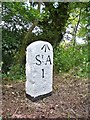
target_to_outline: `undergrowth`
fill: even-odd
[[[55,73],[67,73],[71,75],[73,75],[77,77],[81,77],[86,78],[88,77],[88,52],[87,45],[78,45],[74,47],[72,46],[63,46],[62,45],[58,46],[58,47],[54,49],[54,69]],[[24,67],[20,67],[20,65],[16,64],[18,65],[12,65],[9,67],[9,71],[6,72],[8,73],[3,73],[2,76],[2,78],[4,78],[12,80],[26,80],[25,69],[25,65],[22,66]]]

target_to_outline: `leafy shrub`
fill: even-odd
[[[74,47],[72,46],[65,47],[64,45],[64,47],[62,46],[57,47],[54,51],[54,65],[55,71],[60,73],[61,72],[69,72],[72,68],[72,70],[75,69],[74,73],[76,75],[83,77],[87,77],[88,65],[87,60],[88,62],[88,50],[86,45],[78,45]],[[78,69],[76,71],[75,67],[76,68]]]
[[[1,76],[4,78],[6,78],[10,80],[25,80],[26,79],[25,76],[25,69],[23,65],[23,67],[19,67],[21,66],[17,64],[16,66],[12,65],[9,69],[10,69],[5,75],[5,73]]]
[[[88,50],[86,45],[78,45],[74,47],[72,46],[67,47],[59,46],[58,47],[54,49],[54,68],[55,72],[59,73],[63,73],[67,72],[72,75],[74,75],[80,77],[88,77]],[[25,74],[25,66],[19,67],[21,66],[17,64],[16,66],[14,65],[13,65],[10,67],[9,68],[10,70],[6,73],[8,74],[3,74],[3,77],[7,78],[11,80],[24,80],[26,79]]]
[[[19,48],[20,48],[22,37],[23,36],[19,33],[13,31],[9,31],[4,29],[2,29],[2,60],[3,64],[2,69],[3,73],[6,73],[9,69],[9,68],[14,62],[14,57],[15,57],[17,53]]]

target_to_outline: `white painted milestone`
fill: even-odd
[[[39,96],[47,94],[51,92],[52,92],[52,86],[53,70],[53,50],[52,46],[49,42],[41,41],[37,41],[32,43],[27,47],[26,56],[26,94],[27,94],[34,98]]]

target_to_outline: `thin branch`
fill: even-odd
[[[76,19],[80,14],[80,13],[76,15],[72,20],[72,21]],[[68,24],[71,24],[73,22],[68,22]]]
[[[82,8],[80,8],[79,17],[78,21],[74,29],[74,41],[73,45],[75,46],[76,40],[76,36],[79,24],[80,23],[81,11]]]

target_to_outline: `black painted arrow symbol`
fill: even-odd
[[[50,49],[46,43],[44,46],[43,44],[43,48],[42,46],[41,50],[45,49],[45,51],[44,51],[45,53],[47,49],[50,50]]]

